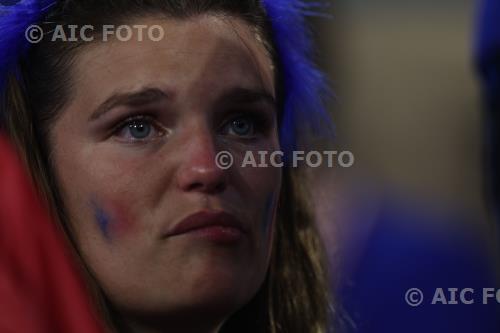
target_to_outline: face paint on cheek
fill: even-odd
[[[269,231],[274,219],[276,207],[276,194],[273,192],[268,195],[266,201],[262,219],[261,230],[262,234],[265,236]]]
[[[266,200],[262,218],[261,225],[261,237],[263,241],[264,248],[266,252],[266,257],[269,259],[271,256],[272,249],[273,247],[272,242],[274,231],[276,227],[274,222],[276,214],[277,208],[277,200],[279,196],[275,193],[271,193],[267,196]]]
[[[120,237],[129,233],[133,228],[132,218],[130,216],[123,208],[116,204],[99,205],[94,199],[92,205],[96,222],[103,235],[106,240],[111,241],[115,237]]]
[[[115,221],[112,226],[113,228],[113,233],[119,237],[129,234],[133,231],[134,227],[133,218],[132,219],[131,214],[127,211],[121,206],[117,204],[111,204],[110,206],[113,213],[113,221]]]
[[[105,212],[103,208],[94,201],[92,201],[92,207],[94,212],[94,216],[98,226],[102,233],[104,237],[105,238],[109,241],[111,240],[110,231],[111,219],[109,215]]]

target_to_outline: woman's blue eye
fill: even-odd
[[[253,135],[254,131],[254,122],[252,119],[248,118],[238,118],[233,120],[232,120],[229,125],[230,125],[230,131],[234,132],[234,134],[241,136]]]
[[[142,140],[146,138],[151,134],[152,130],[152,125],[149,123],[145,121],[141,120],[134,120],[134,121],[127,125],[130,132],[130,135],[135,139]]]
[[[166,130],[159,124],[153,119],[149,117],[140,116],[140,117],[133,119],[129,119],[121,123],[121,125],[117,126],[117,130],[115,132],[115,136],[121,140],[126,142],[147,141],[160,137],[166,134]]]

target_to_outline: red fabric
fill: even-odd
[[[103,332],[85,289],[83,281],[62,237],[50,220],[35,194],[21,165],[4,138],[0,134],[0,332],[5,333],[84,333]]]

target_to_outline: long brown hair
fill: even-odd
[[[282,190],[279,203],[277,224],[270,265],[265,282],[252,300],[232,316],[223,326],[222,332],[292,332],[302,333],[327,331],[330,305],[326,264],[323,248],[316,227],[305,179],[305,173],[299,169],[284,168]],[[1,111],[5,117],[5,129],[27,165],[34,183],[66,236],[77,258],[81,263],[98,310],[111,329],[119,327],[119,320],[112,315],[112,308],[92,274],[79,255],[77,245],[72,236],[64,206],[53,171],[49,138],[50,128],[71,96],[72,82],[69,73],[76,53],[84,44],[77,42],[43,41],[30,49],[27,55],[21,58],[17,68],[9,77]],[[186,18],[205,13],[231,15],[242,19],[255,29],[265,42],[269,53],[275,62],[278,97],[282,88],[279,59],[274,49],[273,36],[268,18],[260,0],[189,0],[183,1],[161,0],[121,0],[73,1],[61,1],[45,20],[44,29],[51,29],[51,25],[89,24],[95,27],[105,24],[117,24],[133,17],[163,14],[167,17]]]

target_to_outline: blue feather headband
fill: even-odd
[[[14,5],[0,5],[0,91],[4,90],[6,77],[14,66],[20,54],[24,53],[29,48],[29,44],[25,36],[26,29],[32,24],[36,24],[41,18],[56,2],[52,0],[23,0]]]
[[[282,67],[284,83],[284,107],[280,133],[281,146],[286,158],[294,149],[306,150],[312,143],[307,141],[311,136],[328,140],[333,140],[334,132],[333,124],[326,108],[326,100],[332,96],[325,74],[314,65],[312,58],[314,47],[310,31],[307,28],[306,16],[324,16],[317,9],[324,9],[324,4],[316,2],[309,2],[298,0],[264,0],[264,5],[271,21],[274,36],[274,40]]]
[[[312,15],[322,15],[318,11],[322,6],[315,2],[311,3],[299,0],[264,0],[263,3],[271,21],[274,40],[281,65],[284,86],[284,108],[280,134],[281,146],[287,157],[292,150],[309,146],[307,139],[312,136],[329,139],[333,138],[333,126],[325,105],[325,97],[331,96],[325,75],[312,62],[313,45],[311,35],[307,28],[306,17]],[[24,0],[12,6],[0,6],[0,92],[5,88],[5,80],[9,72],[14,66],[19,56],[28,49],[29,45],[25,36],[25,31],[32,24],[36,24],[57,2],[53,0]]]

